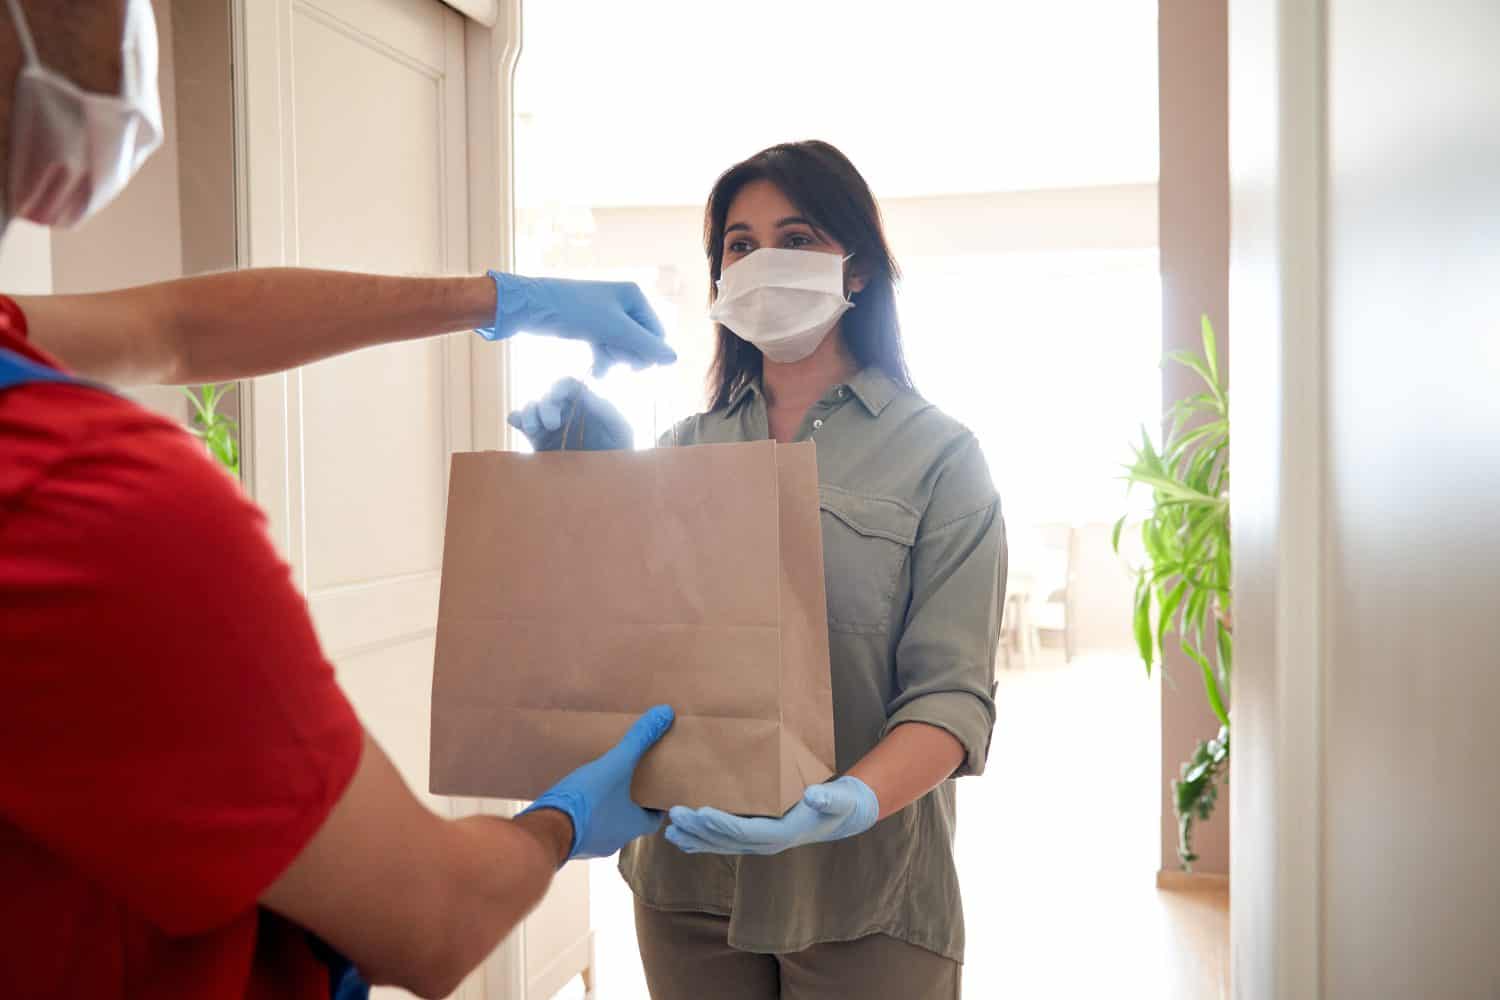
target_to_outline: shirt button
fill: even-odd
[[[814,419],[812,426],[815,431],[821,429],[825,422],[821,419]]]

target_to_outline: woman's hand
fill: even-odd
[[[897,726],[846,775],[832,782],[808,787],[802,800],[780,819],[744,818],[710,808],[692,810],[681,807],[670,809],[666,838],[686,853],[773,854],[798,846],[847,838],[863,832],[880,820],[905,808],[952,776],[964,760],[964,747],[948,731],[923,723],[908,723]]]
[[[524,433],[535,451],[630,449],[633,443],[633,433],[623,417],[610,403],[597,395],[576,379],[564,378],[557,383],[540,399],[509,415],[508,423]]]
[[[847,838],[868,830],[880,816],[880,805],[872,789],[857,777],[845,776],[828,783],[809,787],[800,802],[779,819],[740,817],[711,808],[689,809],[679,806],[670,810],[670,824],[664,836],[685,853],[705,853],[770,855],[803,845]]]

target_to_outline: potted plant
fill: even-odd
[[[1158,451],[1145,427],[1124,479],[1152,491],[1152,508],[1139,529],[1146,562],[1137,571],[1133,621],[1135,641],[1149,676],[1154,663],[1163,660],[1168,631],[1175,635],[1181,649],[1199,668],[1206,697],[1221,725],[1216,736],[1201,741],[1173,784],[1173,801],[1179,829],[1178,856],[1186,871],[1198,859],[1192,848],[1193,823],[1211,818],[1217,801],[1220,781],[1226,778],[1230,754],[1230,715],[1228,709],[1233,657],[1231,605],[1231,546],[1229,504],[1229,433],[1228,400],[1212,325],[1206,316],[1202,320],[1203,355],[1173,351],[1166,360],[1189,368],[1201,378],[1204,389],[1170,407],[1164,443]],[[1128,515],[1115,524],[1113,542],[1117,554]]]
[[[240,457],[237,422],[217,409],[237,383],[230,382],[183,388],[183,392],[192,403],[194,408],[189,421],[188,430],[202,441],[211,455],[237,479],[240,474]]]

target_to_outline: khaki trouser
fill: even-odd
[[[958,1000],[961,990],[961,964],[940,955],[885,935],[874,935],[849,942],[816,945],[799,953],[776,955],[741,951],[727,944],[729,919],[705,913],[656,910],[636,901],[635,908],[638,942],[652,1000],[831,1000],[848,997],[863,1000]]]

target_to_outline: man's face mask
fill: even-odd
[[[158,86],[158,44],[155,20],[149,0],[127,0],[120,95],[88,93],[60,74],[42,65],[19,0],[6,0],[26,60],[16,82],[12,109],[8,180],[0,222],[0,232],[11,218],[23,218],[47,226],[72,227],[107,204],[121,191],[163,139],[162,114]]]
[[[844,297],[844,259],[834,253],[762,247],[726,268],[717,283],[717,295],[709,313],[710,319],[721,324],[746,341],[756,346],[766,358],[779,363],[797,362],[812,354],[844,313],[854,305]]]

